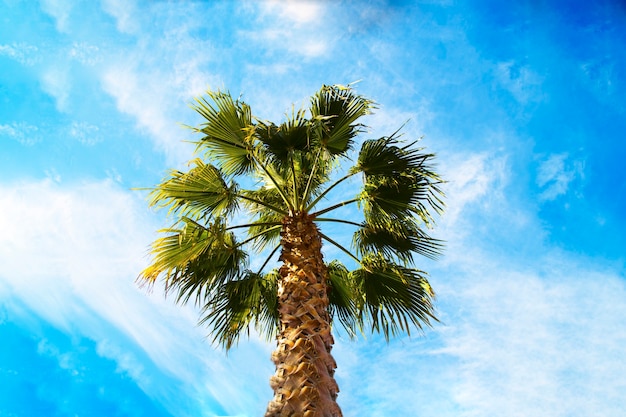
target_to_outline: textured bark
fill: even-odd
[[[338,387],[333,375],[336,364],[330,352],[334,341],[331,334],[330,317],[328,311],[327,280],[327,271],[323,261],[321,250],[321,240],[317,227],[305,213],[284,219],[281,236],[283,265],[280,270],[281,279],[278,290],[280,323],[277,348],[272,355],[272,359],[276,366],[276,372],[270,382],[275,394],[274,399],[269,403],[265,417],[341,417],[342,413],[336,401]]]

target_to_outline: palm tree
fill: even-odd
[[[330,327],[335,319],[351,337],[368,330],[381,333],[387,338],[436,321],[432,303],[434,295],[423,271],[413,268],[414,255],[435,258],[441,251],[442,243],[426,234],[443,205],[440,180],[429,164],[435,156],[400,140],[399,131],[387,137],[362,141],[359,152],[353,152],[356,136],[365,130],[359,120],[376,106],[373,102],[355,93],[351,86],[323,86],[311,99],[309,110],[293,110],[280,125],[254,118],[248,105],[226,92],[211,91],[192,106],[205,120],[195,131],[203,136],[197,143],[198,158],[191,161],[188,172],[172,171],[150,192],[150,206],[168,209],[175,222],[152,246],[153,263],[140,274],[139,281],[153,283],[162,277],[166,293],[175,293],[179,303],[193,300],[202,310],[200,322],[208,325],[215,342],[228,349],[252,328],[278,342],[272,358],[277,370],[270,382],[275,394],[267,409],[266,416],[342,416],[336,398],[339,390],[333,375],[336,364],[330,352],[334,342]],[[323,228],[334,223],[350,230],[352,241],[343,242],[339,235],[329,236]],[[322,244],[336,247],[345,260],[324,262]],[[349,205],[356,207],[353,219],[326,217],[332,212]],[[354,186],[338,187],[360,178],[363,184],[354,192]],[[346,200],[330,199],[332,195],[346,196]],[[356,161],[350,168],[345,168],[351,157]]]

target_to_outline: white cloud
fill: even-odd
[[[116,269],[126,262],[133,262],[127,268],[137,268],[140,261],[132,259],[142,255],[140,239],[146,234],[133,236],[129,231],[137,229],[137,202],[117,190],[108,182],[79,185],[65,191],[50,181],[33,183],[21,183],[11,186],[1,185],[2,216],[0,222],[4,274],[11,270],[11,275],[5,277],[17,293],[39,299],[31,306],[43,315],[60,313],[54,323],[67,328],[67,317],[62,316],[63,308],[51,308],[66,291],[70,294],[83,294],[98,300],[100,286],[108,284],[122,284],[126,278]],[[55,282],[48,281],[54,274],[60,276]],[[26,262],[30,265],[27,269],[19,268]],[[60,288],[56,290],[47,286]]]
[[[284,21],[285,20],[290,21],[299,26],[304,24],[308,24],[323,19],[324,9],[319,1],[297,1],[293,0],[281,1],[271,0],[273,1],[261,2],[260,7],[262,13],[270,15]]]
[[[275,29],[271,28],[258,32],[250,32],[244,33],[245,37],[254,42],[262,42],[265,47],[277,50],[282,50],[287,53],[292,54],[306,58],[315,58],[324,55],[330,47],[329,40],[322,36],[309,32],[300,32],[291,28],[283,28]]]
[[[181,108],[186,104],[175,98],[172,86],[162,83],[162,77],[153,72],[147,72],[139,76],[139,70],[129,66],[121,65],[114,67],[110,67],[103,75],[103,87],[106,93],[114,97],[119,111],[133,116],[137,121],[139,127],[147,131],[151,135],[158,147],[165,151],[174,160],[180,160],[189,156],[187,148],[183,150],[180,143],[183,138],[184,132],[173,118],[174,114],[173,108]],[[145,88],[149,84],[152,88]]]
[[[213,56],[213,48],[210,43],[193,35],[193,31],[200,24],[199,20],[187,19],[184,24],[180,24],[179,14],[190,14],[189,9],[181,9],[180,5],[169,5],[165,3],[156,3],[152,9],[152,18],[158,21],[160,27],[159,34],[143,32],[137,34],[138,39],[134,47],[125,51],[123,55],[110,56],[100,75],[103,90],[115,99],[119,111],[135,118],[138,126],[150,134],[158,148],[164,151],[169,158],[169,163],[174,165],[189,158],[190,148],[180,142],[190,138],[190,133],[179,125],[195,115],[187,108],[193,97],[203,94],[209,86],[219,86],[221,83],[218,77],[205,69]],[[142,18],[141,12],[132,8],[124,11],[132,21],[140,22]],[[107,7],[115,9],[122,8],[121,3],[109,2]]]
[[[266,346],[260,349],[254,340],[250,342],[250,347],[234,353],[236,361],[211,348],[205,338],[206,330],[196,327],[197,313],[195,309],[176,306],[171,299],[164,300],[159,287],[151,295],[137,288],[134,279],[147,262],[146,249],[159,226],[150,219],[141,197],[122,190],[111,181],[87,182],[63,187],[47,180],[39,182],[22,182],[11,185],[0,184],[0,256],[2,267],[0,274],[0,299],[4,304],[18,298],[32,313],[42,317],[56,327],[71,334],[77,332],[96,341],[99,354],[117,361],[119,370],[128,373],[146,393],[176,412],[179,398],[171,398],[172,393],[154,381],[172,376],[185,387],[187,396],[199,404],[206,400],[208,392],[227,409],[237,413],[261,397],[254,389],[242,391],[239,383],[231,375],[270,374],[267,369],[271,365]],[[112,326],[136,344],[150,359],[134,354],[137,350],[110,330]],[[154,375],[155,364],[163,375]],[[254,386],[265,388],[264,379]]]
[[[0,137],[7,137],[17,141],[23,145],[31,146],[41,141],[41,136],[39,132],[39,127],[22,122],[13,122],[12,124],[0,125]]]
[[[570,183],[576,179],[583,176],[583,164],[577,161],[567,164],[566,163],[569,157],[567,153],[556,154],[551,155],[539,165],[536,180],[537,185],[544,189],[539,196],[540,200],[554,200],[559,196],[567,193]]]
[[[495,202],[502,196],[503,187],[507,185],[508,177],[508,171],[506,163],[506,157],[487,153],[446,153],[439,156],[437,160],[442,161],[440,171],[441,176],[447,183],[442,187],[446,193],[445,204],[446,202],[445,214],[442,219],[441,228],[448,235],[447,240],[452,240],[452,236],[459,236],[459,230],[463,227],[472,227],[467,218],[468,206],[478,206],[482,210],[493,210]]]
[[[72,87],[68,68],[53,67],[49,67],[43,74],[41,78],[42,90],[51,96],[55,99],[57,111],[66,112],[69,110],[68,103],[69,98]]]
[[[79,62],[84,65],[92,66],[102,61],[102,56],[100,56],[100,50],[97,45],[92,45],[88,43],[84,42],[74,42],[69,52],[69,57]]]
[[[140,29],[140,21],[136,18],[137,12],[135,1],[121,0],[102,0],[102,9],[116,20],[116,26],[119,32],[123,33],[132,34],[138,33]]]
[[[246,38],[253,42],[260,42],[266,45],[269,50],[283,50],[288,53],[297,55],[307,58],[314,58],[323,56],[331,47],[332,26],[329,22],[327,9],[322,2],[304,1],[290,1],[284,2],[271,1],[267,2],[253,3],[259,10],[259,30],[252,32],[242,32]]]
[[[506,61],[497,64],[495,70],[496,79],[498,80],[502,87],[509,91],[514,98],[521,104],[526,104],[533,101],[541,100],[543,95],[541,88],[543,82],[543,78],[529,67],[513,61]]]
[[[70,14],[73,7],[72,1],[60,0],[41,0],[41,7],[43,11],[55,19],[56,27],[59,32],[67,33]]]
[[[617,416],[622,414],[616,401],[626,387],[626,366],[621,359],[626,355],[626,327],[621,319],[626,313],[626,288],[623,278],[599,265],[573,260],[570,254],[550,253],[523,269],[495,263],[484,253],[482,268],[459,275],[440,297],[454,298],[457,311],[448,311],[454,315],[443,335],[446,348],[440,352],[452,355],[458,362],[457,375],[450,391],[465,416],[586,416],[590,415]]]
[[[24,43],[13,43],[10,45],[6,44],[4,45],[0,45],[0,56],[3,55],[15,60],[21,64],[27,66],[31,66],[40,61],[40,57],[38,55],[39,49],[35,46]]]
[[[97,143],[103,141],[99,134],[99,127],[86,122],[82,122],[74,121],[71,125],[69,132],[70,136],[78,140],[82,144],[91,146]]]

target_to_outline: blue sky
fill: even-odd
[[[248,102],[257,116],[277,121],[294,105],[300,108],[321,85],[357,81],[357,92],[377,101],[380,109],[366,120],[371,138],[388,134],[408,120],[404,133],[438,154],[438,169],[445,178],[448,207],[434,234],[448,242],[445,256],[436,262],[421,259],[417,266],[430,272],[441,323],[421,334],[395,339],[388,345],[377,335],[351,341],[339,333],[334,351],[338,363],[339,401],[346,416],[622,416],[626,405],[626,266],[626,181],[623,174],[626,157],[626,7],[620,1],[481,1],[221,2],[0,0],[0,416],[259,416],[271,397],[268,380],[273,371],[269,356],[273,346],[253,336],[227,355],[211,345],[193,307],[177,306],[157,289],[150,293],[136,287],[134,279],[148,261],[146,251],[157,230],[166,225],[162,215],[147,209],[144,194],[131,189],[157,184],[168,168],[181,167],[192,157],[191,132],[180,127],[200,122],[188,104],[208,88],[226,89]]]

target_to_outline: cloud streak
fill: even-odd
[[[590,266],[571,259],[569,255],[556,252],[537,260],[538,268],[508,268],[485,258],[481,269],[458,276],[457,289],[464,282],[464,288],[459,291],[450,291],[444,296],[454,298],[460,313],[454,313],[450,324],[443,333],[444,348],[440,352],[452,355],[459,363],[457,380],[452,382],[451,395],[459,405],[463,416],[493,416],[497,415],[524,416],[584,416],[595,414],[617,416],[621,413],[614,400],[626,387],[625,366],[620,358],[626,354],[626,328],[621,319],[626,312],[623,300],[626,294],[623,278],[611,271],[604,271],[597,265]]]
[[[117,362],[120,369],[128,373],[144,391],[178,415],[179,410],[175,396],[163,386],[155,385],[153,381],[159,373],[173,376],[197,402],[194,408],[205,404],[241,413],[243,407],[256,403],[255,388],[243,395],[236,380],[216,376],[247,372],[254,374],[269,373],[269,352],[266,347],[242,349],[236,354],[237,364],[211,348],[204,338],[205,332],[196,327],[197,313],[196,309],[176,307],[170,299],[164,300],[160,290],[150,296],[135,286],[134,279],[145,264],[145,246],[158,226],[149,219],[140,199],[121,190],[113,182],[104,181],[61,186],[50,181],[0,185],[0,207],[4,208],[0,221],[0,258],[3,262],[0,298],[6,302],[17,298],[30,310],[67,334],[77,332],[97,342],[98,353]],[[259,343],[252,340],[251,347]]]
[[[536,180],[537,185],[543,190],[539,196],[539,200],[554,200],[558,197],[567,193],[569,188],[570,183],[583,176],[583,164],[576,161],[570,164],[565,163],[569,159],[569,155],[565,153],[551,155],[539,164]]]

